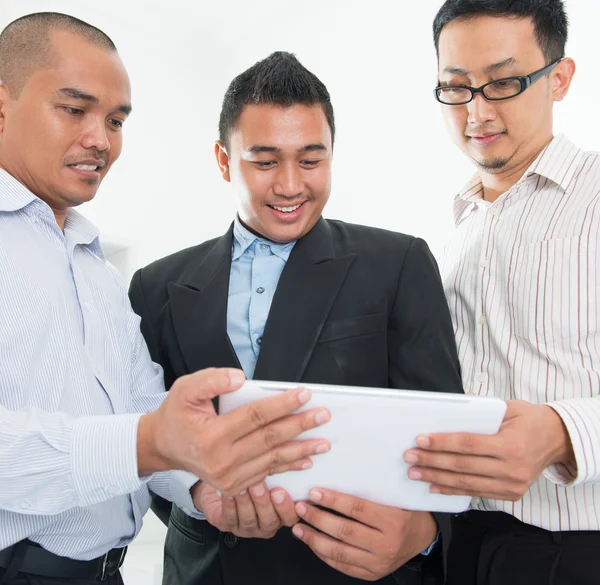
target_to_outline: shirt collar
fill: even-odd
[[[30,191],[25,186],[3,169],[0,169],[0,211],[9,212],[20,211],[33,204],[37,204],[32,212],[38,216],[51,215],[54,220],[54,215],[49,206]],[[82,215],[73,209],[68,209],[65,218],[64,234],[74,243],[88,246],[92,252],[104,260],[104,256],[100,247],[98,229]]]
[[[256,243],[263,243],[268,245],[272,253],[287,262],[292,249],[296,242],[294,241],[282,244],[270,241],[260,237],[254,234],[247,229],[236,216],[234,221],[233,234],[232,261],[235,261],[248,252],[253,254]]]
[[[563,134],[559,134],[544,148],[519,181],[521,182],[534,175],[541,176],[550,180],[566,191],[577,171],[583,156],[583,151],[567,139]],[[455,198],[453,210],[456,225],[469,214],[483,198],[483,184],[477,172]]]

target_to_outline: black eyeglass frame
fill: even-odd
[[[452,106],[465,105],[471,102],[477,93],[481,93],[484,98],[489,101],[502,101],[516,97],[521,94],[534,83],[543,77],[553,69],[564,58],[560,58],[552,63],[526,76],[512,76],[495,80],[476,88],[465,85],[449,86],[437,86],[434,90],[435,99],[442,104]],[[520,90],[515,94],[508,97],[492,98],[487,96],[484,91],[487,86],[497,83],[512,80],[518,80],[521,86]],[[441,89],[461,89],[470,91],[471,97],[466,101],[450,103],[441,100],[438,93]]]

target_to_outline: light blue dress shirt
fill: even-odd
[[[259,354],[262,336],[279,279],[295,243],[278,244],[257,236],[244,227],[236,216],[233,232],[232,261],[230,275],[227,317],[227,332],[242,367],[248,379],[252,379]],[[438,541],[437,537],[432,544],[420,554],[428,555]]]
[[[55,554],[83,560],[99,557],[112,548],[126,546],[141,528],[143,514],[149,509],[150,489],[197,516],[188,490],[198,479],[184,472],[162,473],[146,478],[138,478],[137,449],[137,428],[140,414],[158,408],[165,396],[162,369],[152,362],[139,328],[139,318],[132,312],[125,287],[117,271],[104,259],[95,227],[72,209],[66,215],[64,234],[58,227],[52,210],[6,172],[0,169],[0,305],[2,313],[0,328],[0,551],[27,537]]]
[[[256,236],[243,226],[236,216],[233,232],[232,261],[230,275],[227,317],[227,332],[242,367],[248,379],[253,377],[260,350],[264,329],[279,279],[295,243],[278,244]]]

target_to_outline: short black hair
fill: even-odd
[[[568,35],[568,19],[563,1],[559,0],[446,0],[436,16],[433,25],[433,33],[436,50],[439,59],[439,39],[444,26],[455,20],[467,20],[483,15],[514,18],[520,19],[531,18],[533,22],[537,42],[544,55],[547,65],[565,56],[565,47]]]
[[[38,69],[52,66],[56,59],[51,47],[50,34],[54,31],[66,31],[80,36],[91,43],[104,48],[109,51],[116,51],[116,47],[112,40],[101,30],[81,20],[69,15],[55,12],[40,12],[23,16],[7,25],[0,34],[0,79],[7,87],[14,97],[18,97],[29,76]]]
[[[322,105],[334,142],[335,130],[334,114],[329,92],[323,83],[311,72],[301,64],[293,53],[277,51],[257,63],[236,77],[230,84],[224,96],[219,123],[219,138],[227,147],[230,134],[235,129],[245,105],[270,104],[288,107],[298,104],[311,106]]]

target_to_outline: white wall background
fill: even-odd
[[[133,84],[134,112],[126,124],[124,153],[104,183],[95,201],[83,208],[84,213],[99,225],[104,236],[117,245],[131,246],[127,254],[118,259],[126,273],[161,256],[223,233],[234,215],[235,205],[226,183],[220,179],[212,153],[222,95],[233,77],[274,50],[291,50],[326,83],[332,95],[339,129],[334,156],[334,179],[332,196],[325,216],[412,233],[425,238],[438,256],[452,227],[451,199],[472,172],[470,164],[451,144],[445,133],[438,106],[431,93],[436,77],[435,55],[431,39],[431,22],[442,0],[322,0],[312,3],[283,0],[267,3],[233,0],[225,2],[178,0],[163,1],[85,0],[0,0],[0,27],[25,13],[42,10],[65,11],[99,26],[114,39],[129,70]],[[584,148],[600,148],[597,132],[600,128],[597,24],[600,20],[600,0],[566,0],[572,24],[568,52],[580,66],[569,99],[557,106],[556,131],[564,131]]]
[[[312,3],[284,0],[270,2],[187,0],[102,0],[0,0],[0,29],[15,18],[34,11],[49,10],[66,12],[99,26],[113,38],[131,75],[135,110],[125,128],[125,149],[94,201],[82,209],[100,227],[113,259],[126,273],[161,256],[223,233],[234,216],[235,206],[226,184],[220,179],[212,153],[222,95],[233,77],[274,50],[290,50],[326,83],[332,95],[338,128],[334,160],[334,188],[325,216],[416,234],[426,239],[438,256],[452,228],[451,199],[474,170],[445,135],[439,108],[431,95],[436,79],[436,60],[431,38],[431,22],[442,0],[322,0]],[[569,99],[557,106],[556,131],[566,131],[571,139],[586,148],[600,150],[600,80],[597,24],[600,20],[600,0],[566,0],[571,22],[568,53],[579,66]],[[152,529],[144,531],[125,574],[128,584],[158,582],[149,577],[160,562],[162,531],[151,521]]]

